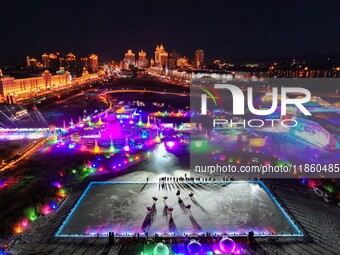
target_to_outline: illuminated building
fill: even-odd
[[[141,50],[138,55],[139,56],[139,60],[144,61],[148,60],[147,59],[146,56],[146,52],[142,50]]]
[[[66,66],[68,70],[72,70],[70,69],[75,65],[76,57],[73,53],[70,53],[66,55]]]
[[[189,65],[188,63],[188,61],[189,63],[188,58],[186,58],[185,56],[180,58],[177,60],[177,66],[183,68],[183,67],[187,67]]]
[[[49,68],[50,67],[49,58],[49,54],[48,56],[45,52],[42,56],[42,61],[43,65],[45,68]]]
[[[202,67],[202,66],[204,62],[204,51],[201,49],[197,49],[195,52],[195,59],[194,66],[198,68]]]
[[[28,66],[34,67],[34,68],[38,66],[38,61],[34,58],[30,58],[29,61],[30,65]]]
[[[147,67],[148,63],[148,61],[146,57],[146,52],[142,50],[138,53],[138,60],[137,65],[139,68],[143,68]]]
[[[12,96],[14,97],[26,94],[33,94],[52,88],[66,85],[71,83],[70,75],[67,71],[63,74],[57,75],[53,75],[47,70],[39,77],[26,78],[18,79],[14,79],[13,77],[5,76],[0,76],[0,94],[2,101],[5,96]]]
[[[89,76],[89,73],[86,67],[83,67],[82,76],[82,77],[86,77]]]
[[[128,50],[128,51],[125,55],[123,66],[124,69],[129,69],[131,65],[132,66],[135,66],[135,54],[131,51],[133,50]],[[125,63],[125,67],[124,65]]]
[[[66,58],[63,56],[59,56],[58,59],[59,64],[58,65],[61,69],[61,67],[65,68],[66,64]]]
[[[75,61],[76,60],[76,56],[72,53],[69,53],[69,55],[68,53],[66,57],[67,61]]]
[[[9,93],[12,89],[14,82],[14,78],[12,77],[6,76],[2,76],[1,74],[0,79],[0,102],[5,101],[9,101],[8,96]],[[7,100],[6,98],[7,96]]]
[[[30,57],[28,56],[26,56],[26,64],[29,68],[31,66],[30,59]]]
[[[177,61],[179,58],[179,53],[177,51],[172,51],[174,52],[170,53],[170,56],[168,62],[168,67],[171,68],[175,68],[177,65]]]
[[[89,68],[90,72],[94,73],[98,72],[98,56],[95,54],[91,54],[89,58]]]
[[[155,52],[155,65],[160,66],[165,66],[167,65],[168,57],[168,52],[166,52],[163,45],[158,46],[157,44]]]
[[[49,67],[51,68],[58,69],[59,67],[59,63],[58,56],[59,58],[59,53],[53,54],[55,53],[50,53],[49,56]]]
[[[89,70],[89,65],[90,65],[89,61],[90,62],[88,57],[80,57],[81,66],[83,67],[83,71],[85,67],[86,70]]]

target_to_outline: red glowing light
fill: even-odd
[[[45,215],[49,214],[51,211],[51,209],[49,205],[44,205],[41,209],[42,214]]]

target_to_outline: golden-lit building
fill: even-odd
[[[204,62],[204,51],[201,49],[197,49],[195,52],[195,57],[194,66],[198,68],[202,67],[202,66]]]
[[[59,68],[59,62],[58,58],[60,54],[58,53],[50,53],[49,56],[49,67],[51,68],[55,68],[55,69]]]
[[[177,65],[177,61],[179,58],[180,57],[178,52],[175,50],[171,53],[170,53],[168,61],[168,68],[175,68]]]
[[[42,63],[45,68],[49,68],[50,66],[49,55],[47,53],[43,53],[45,54],[42,54]]]
[[[84,67],[88,72],[89,68],[90,62],[88,57],[80,57],[80,61],[83,68],[83,72],[84,71]]]
[[[38,62],[37,59],[33,58],[30,58],[29,61],[29,66],[33,67],[37,67],[38,66]]]
[[[144,68],[148,66],[148,61],[146,56],[146,52],[143,50],[141,50],[138,54],[138,59],[137,66],[140,68]]]
[[[130,66],[134,66],[136,65],[135,60],[135,54],[131,51],[133,50],[127,50],[129,51],[125,54],[124,63],[125,66],[122,67],[125,69],[129,69]]]
[[[158,46],[157,44],[155,52],[155,65],[158,66],[166,66],[167,64],[169,54],[165,50],[163,45]]]
[[[177,67],[185,67],[189,66],[189,62],[188,58],[186,58],[185,56],[180,58],[177,60]]]
[[[30,67],[31,66],[30,61],[30,57],[28,56],[26,56],[26,66]]]
[[[66,60],[69,61],[75,61],[76,60],[76,56],[72,53],[68,53],[66,57]]]
[[[98,55],[94,54],[91,54],[89,57],[89,68],[90,72],[94,73],[98,72]]]
[[[27,94],[32,94],[49,89],[52,89],[58,87],[67,85],[71,83],[71,78],[69,72],[65,72],[65,74],[53,75],[47,70],[45,70],[40,77],[25,78],[19,79],[14,79],[13,77],[5,76],[0,76],[0,94],[2,98],[7,96],[11,96],[15,97]]]

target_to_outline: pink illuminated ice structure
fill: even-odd
[[[108,115],[108,116],[106,119],[106,126],[105,131],[101,132],[101,139],[105,139],[110,140],[112,137],[112,139],[116,139],[121,138],[123,134],[121,125],[115,115]]]
[[[174,141],[168,141],[166,144],[166,146],[170,148],[171,149],[174,147],[175,143]]]
[[[158,128],[157,123],[157,121],[155,117],[154,120],[152,127],[151,125],[152,129],[157,129]]]
[[[81,138],[81,149],[83,152],[86,148],[85,143],[84,145],[84,140],[85,139]]]
[[[221,252],[226,253],[233,253],[235,251],[236,245],[235,241],[227,237],[226,237],[222,239],[219,244]]]
[[[44,216],[45,215],[49,214],[51,211],[51,209],[49,205],[44,205],[43,207],[42,205],[41,212]]]
[[[126,152],[130,151],[130,148],[128,142],[128,138],[124,139],[126,140],[125,143],[123,150],[124,148],[124,152],[125,150]]]

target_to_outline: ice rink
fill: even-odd
[[[258,235],[268,234],[287,235],[300,235],[301,233],[288,216],[274,200],[269,192],[261,182],[257,183],[246,182],[174,183],[167,182],[163,187],[158,183],[123,183],[103,182],[101,183],[91,183],[86,190],[57,233],[57,236],[80,235],[90,235],[105,234],[110,231],[120,234],[130,234],[148,232],[150,236],[155,233],[183,235],[184,233],[195,234],[207,232],[225,234],[246,234],[252,230]],[[193,197],[189,197],[190,193],[194,193]],[[172,212],[166,208],[173,208]],[[154,201],[153,196],[159,200]]]

